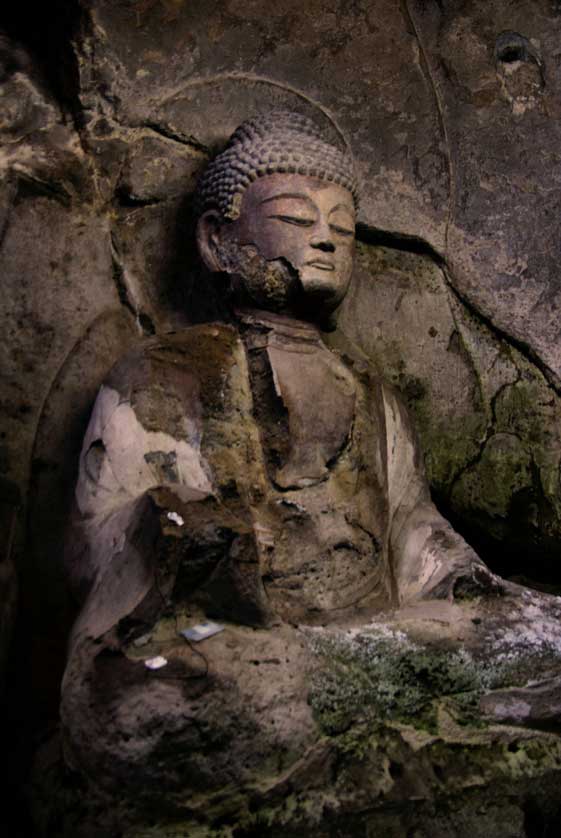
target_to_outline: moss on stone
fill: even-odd
[[[477,660],[465,650],[439,648],[433,645],[419,646],[409,640],[403,633],[380,629],[376,631],[368,631],[353,635],[314,634],[311,646],[322,663],[312,677],[309,701],[322,731],[331,736],[347,735],[340,743],[344,749],[354,746],[355,739],[359,749],[367,746],[363,734],[356,736],[356,724],[367,721],[372,732],[380,722],[397,721],[431,733],[438,732],[437,709],[444,699],[460,724],[480,726],[483,722],[477,711],[479,698],[485,691],[524,683],[541,668],[549,666],[555,651],[514,650],[495,659]]]
[[[477,454],[481,440],[485,437],[486,420],[482,412],[476,409],[469,415],[440,418],[429,391],[424,398],[415,402],[407,399],[407,404],[412,411],[424,456],[425,469],[431,488],[441,495],[448,493],[456,477]]]
[[[496,518],[507,518],[513,497],[522,490],[531,488],[533,481],[532,467],[530,454],[518,437],[510,433],[498,433],[490,436],[483,449],[481,457],[474,466],[464,473],[456,485],[453,497],[456,506],[461,495],[462,505],[467,509],[484,509],[489,516]]]
[[[561,496],[559,474],[561,459],[561,400],[534,362],[492,330],[454,296],[440,266],[424,255],[358,242],[355,284],[340,313],[340,328],[375,366],[382,377],[395,384],[411,411],[423,450],[427,477],[439,503],[485,554],[484,558],[500,572],[520,572],[522,564],[531,555],[539,579],[557,567],[561,532]],[[494,557],[500,546],[510,558]],[[511,445],[500,444],[509,436]]]
[[[358,243],[357,252],[361,290],[353,304],[353,293],[341,315],[342,329],[364,352],[383,377],[398,389],[413,415],[425,457],[427,475],[433,488],[441,494],[448,492],[456,475],[476,456],[490,421],[490,408],[483,396],[483,384],[450,309],[448,289],[441,268],[427,256]],[[373,300],[378,319],[363,318],[364,296]],[[459,388],[460,402],[451,408],[449,397],[450,388]]]

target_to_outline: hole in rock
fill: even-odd
[[[526,60],[527,56],[525,48],[521,46],[511,46],[513,47],[508,47],[501,51],[498,57],[504,63],[512,63]]]
[[[389,765],[389,772],[391,777],[395,780],[399,780],[403,775],[403,765],[397,762],[391,761]]]
[[[518,62],[533,62],[537,64],[541,63],[534,46],[527,38],[513,31],[505,31],[498,35],[495,42],[495,59],[503,64],[510,64]]]

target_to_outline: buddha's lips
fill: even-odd
[[[306,266],[315,267],[327,271],[335,271],[335,265],[331,262],[320,260],[312,260],[314,261],[305,262]]]

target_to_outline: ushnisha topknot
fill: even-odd
[[[350,154],[325,141],[318,126],[309,118],[301,114],[282,110],[275,110],[247,120],[239,126],[231,137],[224,151],[209,164],[198,184],[195,201],[196,214],[200,215],[208,209],[217,209],[225,220],[235,220],[239,215],[242,195],[251,183],[264,176],[277,173],[301,174],[341,185],[351,193],[358,209],[358,190],[352,158]]]

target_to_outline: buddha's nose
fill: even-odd
[[[330,239],[324,238],[320,238],[310,242],[311,247],[320,250],[324,252],[335,252],[335,245]]]
[[[333,240],[333,235],[327,219],[322,215],[320,215],[313,229],[310,244],[312,247],[323,252],[335,252],[335,243]]]

